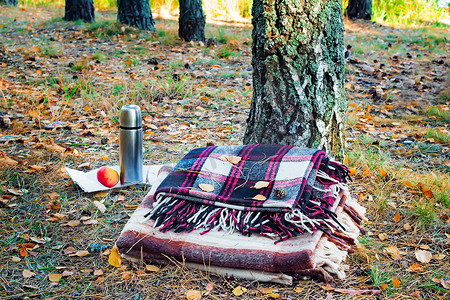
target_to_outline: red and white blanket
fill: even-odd
[[[181,261],[186,261],[188,265],[208,271],[263,281],[290,283],[293,277],[305,275],[329,282],[333,276],[341,278],[345,276],[345,259],[352,246],[356,245],[361,230],[360,225],[366,210],[351,198],[346,185],[346,168],[328,160],[325,154],[316,150],[274,145],[248,145],[236,147],[217,147],[196,149],[187,155],[170,173],[163,169],[159,177],[163,181],[155,192],[153,188],[133,214],[123,230],[117,242],[120,251],[124,256],[135,259],[162,263],[174,258]],[[264,187],[256,190],[255,184],[260,181],[265,182]],[[254,195],[262,194],[266,200],[253,200]],[[275,194],[277,189],[287,191],[281,196]],[[200,184],[207,184],[208,189],[201,188]],[[298,212],[292,217],[292,211]],[[258,222],[251,222],[258,217]]]

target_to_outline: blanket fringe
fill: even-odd
[[[326,233],[330,230],[334,231],[339,226],[343,227],[336,219],[333,212],[323,208],[319,214],[316,209],[320,208],[320,204],[313,201],[301,208],[296,208],[290,211],[284,212],[276,212],[244,211],[223,207],[218,207],[175,198],[161,193],[157,197],[152,210],[144,216],[147,218],[151,218],[155,220],[154,227],[160,227],[161,232],[166,232],[171,229],[177,232],[185,231],[190,232],[196,229],[204,230],[199,234],[204,234],[212,230],[224,231],[227,235],[237,231],[245,235],[257,234],[277,239],[276,243],[306,232],[313,234],[318,228]],[[309,217],[301,210],[305,210],[307,214],[313,207],[316,213],[313,217]]]

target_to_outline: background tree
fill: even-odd
[[[203,11],[202,4],[202,0],[180,0],[179,3],[180,10],[179,21],[179,37],[187,41],[205,41],[204,26],[205,28],[205,15]]]
[[[69,21],[75,21],[80,19],[86,22],[95,22],[95,11],[94,4],[93,0],[65,0],[65,13],[64,20]]]
[[[118,13],[117,18],[118,22],[124,24],[132,26],[144,30],[155,30],[154,26],[154,22],[149,2],[149,0],[118,0],[117,3]]]
[[[5,5],[12,6],[17,6],[17,0],[0,0],[0,3],[4,3]]]
[[[345,15],[346,15],[350,18],[354,19],[354,18],[370,20],[372,15],[372,0],[349,0],[348,6],[347,7],[345,11]]]
[[[244,138],[244,143],[277,143],[319,148],[334,153],[335,158],[341,158],[343,153],[343,133],[346,107],[344,93],[343,21],[341,0],[298,1],[292,0],[254,0],[252,12],[253,16],[252,48],[253,82],[253,95],[247,129]]]

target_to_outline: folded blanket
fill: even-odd
[[[306,232],[312,233],[319,229],[325,232],[334,228],[338,224],[335,213],[331,210],[339,191],[349,178],[347,168],[329,160],[324,152],[320,150],[281,145],[246,145],[244,146],[217,146],[195,149],[190,152],[178,163],[174,169],[158,188],[155,194],[156,203],[153,210],[145,216],[155,220],[155,226],[166,232],[171,229],[177,232],[201,229],[202,234],[214,229],[230,233],[237,231],[245,235],[257,234],[275,238],[279,242]]]
[[[153,188],[132,215],[116,242],[121,254],[129,259],[166,263],[174,259],[185,262],[187,266],[200,268],[206,271],[254,280],[292,284],[292,277],[309,276],[329,283],[333,277],[345,278],[345,267],[343,263],[352,246],[356,245],[365,211],[357,202],[352,200],[345,184],[348,177],[346,168],[329,161],[322,151],[285,146],[263,145],[237,147],[212,147],[197,149],[187,155],[167,177],[169,170],[164,168],[158,177],[162,182],[157,189]],[[254,195],[266,196],[266,201],[254,201]],[[279,244],[266,237],[273,237],[274,231]],[[277,189],[286,191],[281,195],[275,195]],[[236,174],[234,181],[230,179],[232,173]],[[239,198],[238,191],[246,196]],[[289,215],[293,211],[297,211],[295,216]],[[261,180],[267,183],[257,185]],[[203,220],[200,224],[195,218]],[[259,222],[252,222],[255,217]]]

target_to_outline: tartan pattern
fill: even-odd
[[[348,176],[347,168],[329,160],[325,152],[321,150],[282,145],[261,145],[230,146],[215,146],[195,149],[189,152],[176,166],[155,192],[155,206],[148,216],[156,220],[156,227],[161,226],[161,230],[191,231],[197,228],[203,228],[203,234],[213,229],[224,230],[231,232],[237,230],[245,234],[257,233],[282,240],[306,232],[313,232],[318,229],[325,231],[337,223],[335,213],[330,210],[337,196],[339,183],[346,183]],[[268,186],[261,189],[253,188],[258,181],[268,182]],[[208,192],[201,188],[203,183],[213,187],[214,191]],[[233,163],[227,160],[225,156],[239,157],[238,161]],[[262,195],[267,200],[261,201],[252,199],[257,195]],[[275,192],[282,190],[282,198]],[[318,172],[323,175],[317,177]]]

